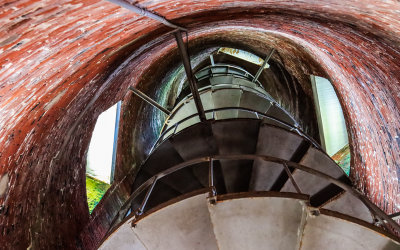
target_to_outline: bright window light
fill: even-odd
[[[316,104],[317,113],[322,145],[326,149],[327,154],[331,156],[335,154],[348,144],[348,136],[345,121],[343,114],[342,109],[333,87],[328,79],[316,76],[312,76],[312,82],[315,102]]]
[[[235,57],[260,66],[264,63],[264,60],[261,58],[251,53],[246,51],[233,48],[223,47],[218,50],[218,53],[224,53]],[[264,68],[269,68],[270,65],[267,63]]]
[[[98,118],[93,132],[87,156],[87,161],[86,174],[96,179],[106,183],[110,184],[112,180],[113,169],[114,143],[116,147],[116,138],[114,137],[116,134],[116,126],[119,120],[117,116],[117,110],[119,110],[120,103],[118,103],[113,106],[107,110],[102,113]]]

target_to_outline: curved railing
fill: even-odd
[[[294,126],[278,119],[268,115],[255,110],[250,109],[241,107],[223,107],[225,108],[220,108],[208,110],[205,111],[206,114],[212,113],[211,120],[214,120],[215,116],[215,112],[229,110],[236,110],[250,113],[254,114],[256,119],[269,119],[282,125],[283,126],[290,128],[289,131],[293,131],[303,138],[311,142],[315,148],[321,149],[321,146],[312,138],[306,134],[300,129],[298,127],[296,123]],[[163,131],[154,145],[150,152],[151,152],[163,141],[167,139],[176,134],[179,125],[188,120],[197,116],[198,116],[198,113],[195,113],[184,118],[168,128],[164,130],[164,128],[161,130]],[[166,137],[165,137],[171,131],[173,132]],[[238,119],[245,119],[243,118],[235,118]],[[247,119],[249,118],[244,118]]]
[[[200,81],[209,78],[219,76],[232,75],[240,77],[250,81],[253,81],[255,77],[250,73],[244,69],[240,67],[234,65],[228,64],[213,64],[215,65],[210,65],[196,72],[195,75],[198,81]],[[257,80],[255,83],[260,87],[263,88],[261,83]]]
[[[253,82],[255,76],[254,76],[243,68],[234,65],[228,64],[224,64],[220,64],[210,65],[198,71],[194,74],[198,82],[200,82],[205,79],[213,77],[224,76],[233,76]],[[178,98],[181,102],[181,96],[184,92],[184,97],[191,93],[189,89],[189,86],[186,86],[181,92]],[[263,86],[258,80],[254,82],[257,86],[263,89],[265,88]]]
[[[214,161],[221,160],[259,160],[277,163],[283,166],[290,180],[298,193],[302,194],[301,189],[297,184],[289,169],[289,167],[305,172],[329,182],[339,187],[352,195],[361,201],[370,211],[374,215],[375,219],[389,231],[390,231],[389,226],[398,232],[400,232],[400,225],[396,223],[393,219],[365,197],[358,191],[351,186],[326,174],[314,169],[301,164],[270,156],[260,155],[239,154],[237,155],[217,155],[206,157],[202,157],[194,159],[178,164],[159,173],[150,178],[135,190],[126,201],[117,214],[111,224],[109,232],[111,232],[115,226],[127,216],[134,200],[147,189],[147,191],[138,209],[133,212],[136,219],[144,212],[147,203],[155,185],[162,178],[185,168],[194,166],[194,165],[207,162],[209,163],[208,180],[209,187],[211,191],[211,197],[215,197],[216,193],[216,189],[214,183]],[[265,167],[277,167],[277,165],[261,165]]]
[[[219,84],[212,85],[208,85],[198,89],[199,93],[202,94],[208,91],[212,91],[212,88],[216,86],[228,86],[230,87],[222,88],[218,88],[218,90],[227,89],[237,89],[235,88],[246,90],[253,93],[258,95],[262,95],[264,98],[269,100],[272,102],[276,103],[272,96],[271,96],[265,91],[262,92],[254,88],[249,87],[245,85],[239,84],[238,84],[219,83]],[[173,113],[176,110],[186,102],[194,96],[190,93],[183,98],[179,100],[179,102],[174,108],[171,112]]]

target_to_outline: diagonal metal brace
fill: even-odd
[[[272,56],[275,51],[275,48],[272,48],[272,49],[265,59],[264,60],[263,64],[261,65],[252,82],[255,83],[258,79],[265,67],[269,60]]]
[[[189,84],[197,110],[198,113],[201,121],[206,121],[206,118],[204,110],[198,90],[197,86],[197,82],[196,78],[195,78],[191,67],[190,60],[186,47],[183,41],[181,32],[177,30],[174,34],[178,47],[183,63]]]
[[[149,104],[163,112],[167,115],[171,115],[171,112],[162,106],[145,94],[139,90],[131,86],[130,85],[128,89],[143,100],[147,102]]]
[[[161,16],[155,13],[151,12],[136,5],[134,5],[124,0],[107,0],[107,1],[129,10],[142,16],[148,17],[152,19],[162,23],[167,26],[172,28],[186,31],[186,28],[182,27],[179,26],[172,23],[168,20]]]

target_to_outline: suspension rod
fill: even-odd
[[[193,74],[190,62],[190,59],[185,45],[183,41],[181,32],[179,31],[178,31],[174,33],[180,54],[182,59],[186,74],[193,97],[197,110],[198,113],[201,121],[206,121],[206,118],[204,110],[199,93],[197,87],[197,81]]]
[[[275,51],[275,50],[276,49],[272,48],[271,52],[268,54],[263,63],[258,70],[258,71],[255,76],[252,82],[256,82],[264,69],[264,68]]]
[[[158,109],[163,112],[169,116],[171,113],[171,112],[162,106],[145,94],[139,90],[131,86],[130,85],[128,89],[143,100],[145,101],[154,107]]]
[[[158,21],[171,28],[186,31],[187,29],[176,25],[170,22],[163,17],[146,10],[135,5],[133,5],[123,0],[106,0],[109,2],[113,3],[138,14],[142,16],[145,16],[157,21]]]

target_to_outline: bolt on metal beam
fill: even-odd
[[[145,94],[139,90],[131,86],[130,85],[128,89],[134,93],[136,95],[148,103],[166,114],[169,115],[171,114],[171,112],[162,106]]]
[[[273,47],[271,51],[264,60],[263,64],[261,65],[252,82],[256,82],[264,69],[264,68],[275,51],[275,50]]]
[[[139,7],[135,5],[130,4],[130,3],[123,0],[106,0],[109,2],[113,3],[138,14],[142,16],[145,16],[157,21],[158,21],[171,28],[186,31],[187,29],[174,24],[168,21],[168,20],[161,16],[144,9]]]
[[[183,63],[186,74],[193,97],[197,110],[198,113],[201,121],[205,121],[206,119],[205,113],[204,110],[198,90],[197,85],[197,80],[194,76],[191,66],[190,62],[190,58],[188,54],[188,52],[182,38],[182,35],[180,31],[178,31],[174,33],[178,47]]]

